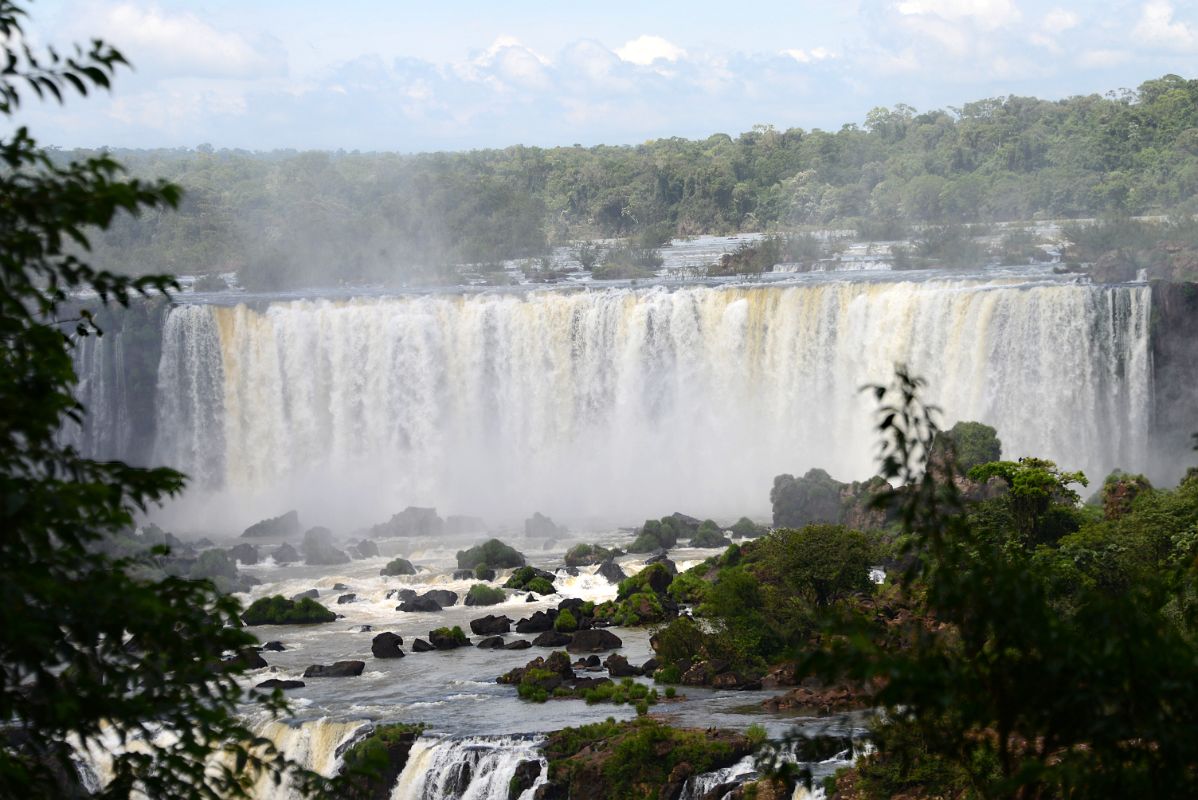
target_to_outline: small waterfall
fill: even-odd
[[[546,781],[547,764],[540,750],[541,739],[528,737],[467,737],[442,739],[422,738],[413,746],[407,763],[391,795],[392,800],[502,800],[508,797],[510,783],[521,763],[529,761],[539,764],[538,776],[534,784],[519,796],[521,800],[530,800],[536,787]]]
[[[87,412],[82,424],[68,422],[62,430],[60,437],[64,444],[73,445],[84,457],[105,460],[127,457],[131,427],[129,419],[124,344],[120,332],[103,337],[91,336],[77,338],[71,354],[77,378],[76,396]]]

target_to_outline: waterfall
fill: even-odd
[[[127,455],[131,428],[128,411],[124,341],[119,333],[102,338],[94,336],[78,337],[71,354],[78,381],[74,394],[87,411],[83,424],[68,422],[61,431],[60,438],[63,443],[74,446],[83,456],[103,460],[119,458]]]
[[[540,739],[525,737],[467,737],[440,739],[420,738],[413,747],[407,763],[391,795],[392,800],[488,800],[508,797],[510,783],[523,761],[538,764],[536,781],[519,796],[523,800],[533,797],[534,789],[546,781],[547,764],[539,749]]]
[[[928,399],[943,408],[946,422],[975,419],[997,427],[1007,457],[1041,455],[1099,480],[1112,468],[1146,470],[1151,391],[1148,288],[1046,281],[1039,283],[956,281],[845,282],[803,285],[420,296],[275,302],[264,308],[188,306],[173,309],[166,322],[158,386],[158,460],[189,472],[199,485],[242,501],[269,498],[263,507],[314,507],[356,525],[376,522],[406,505],[432,505],[458,512],[525,515],[534,508],[564,516],[633,519],[680,508],[692,513],[733,515],[762,510],[773,475],[820,466],[842,480],[873,475],[877,438],[872,423],[873,400],[858,390],[865,384],[890,380],[895,362],[906,362],[929,382]]]

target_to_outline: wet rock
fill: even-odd
[[[528,640],[524,639],[516,639],[504,645],[503,649],[508,650],[512,650],[527,649],[532,647],[532,643]]]
[[[241,536],[245,538],[266,537],[279,537],[284,538],[296,535],[300,529],[300,524],[297,511],[292,510],[278,517],[266,519],[252,525],[243,531]]]
[[[286,650],[285,646],[280,641],[272,640],[263,645],[261,649],[264,651],[279,652]]]
[[[659,669],[659,661],[654,657],[650,657],[640,668],[643,675],[651,675]]]
[[[677,568],[674,562],[667,557],[665,551],[662,552],[649,558],[644,562],[646,566],[651,566],[654,564],[659,564],[663,565],[670,576],[677,575]]]
[[[424,593],[423,597],[432,599],[442,608],[446,608],[454,606],[457,602],[459,598],[458,594],[452,591],[439,589],[434,589]]]
[[[302,681],[296,680],[268,679],[256,685],[255,689],[265,689],[272,690],[276,688],[283,690],[302,688],[307,685]]]
[[[405,588],[403,589],[396,589],[388,590],[385,596],[386,599],[397,598],[401,603],[417,597],[417,592],[411,589]]]
[[[237,545],[229,550],[230,557],[244,565],[254,565],[258,563],[259,559],[258,549],[256,545],[248,543],[243,543]]]
[[[351,660],[336,662],[331,665],[310,665],[303,674],[304,678],[322,677],[349,677],[360,676],[364,670],[366,664],[362,661]]]
[[[529,538],[558,538],[566,534],[566,529],[554,523],[552,519],[538,512],[534,512],[533,516],[525,520],[525,536]]]
[[[509,782],[508,800],[515,800],[534,785],[541,774],[542,768],[540,761],[532,760],[523,760],[517,766],[513,776]]]
[[[434,646],[422,639],[416,638],[411,645],[414,652],[428,652],[436,650]]]
[[[453,580],[471,580],[475,578],[474,570],[470,569],[459,569],[453,571],[452,576]]]
[[[284,543],[277,548],[272,552],[271,557],[275,563],[281,565],[293,563],[301,560],[301,556],[292,545],[288,543]]]
[[[460,638],[453,633],[450,629],[443,628],[429,631],[428,635],[429,641],[434,648],[438,650],[448,650],[471,645],[470,640],[463,636]],[[454,629],[457,633],[461,633],[460,629]]]
[[[634,677],[644,674],[641,669],[630,664],[624,656],[617,654],[611,654],[603,663],[609,673],[613,678]]]
[[[552,630],[540,634],[533,640],[532,645],[540,647],[562,647],[570,644],[573,637],[569,634],[564,633]]]
[[[716,689],[726,690],[747,688],[750,680],[741,674],[733,671],[716,674],[711,680],[711,686]],[[756,684],[760,687],[760,682]]]
[[[335,591],[348,591],[350,587],[344,583],[338,582],[333,585],[332,590]]]
[[[482,649],[503,649],[505,645],[502,636],[491,636],[481,639],[476,645],[476,647]]]
[[[315,599],[319,598],[319,590],[313,588],[296,594],[292,596],[291,601],[298,601],[306,598],[309,599]]]
[[[230,658],[222,660],[221,664],[225,669],[234,668],[242,668],[248,670],[261,669],[269,666],[268,662],[264,659],[258,651],[252,648],[244,648],[234,656]]]
[[[536,596],[530,593],[525,597],[525,602],[531,603],[532,602],[536,602],[537,600]]]
[[[579,690],[592,689],[596,688],[600,686],[612,683],[611,679],[604,677],[579,677],[574,679],[573,684],[575,689]]]
[[[401,558],[394,558],[380,570],[380,576],[391,576],[412,575],[416,575],[416,569],[409,560]]]
[[[356,544],[356,548],[359,554],[363,559],[367,558],[380,557],[380,552],[376,543],[371,540],[362,540]]]
[[[567,566],[556,569],[554,574],[563,574],[572,577],[576,577],[580,574],[578,568],[573,566]]]
[[[397,606],[397,610],[405,612],[440,612],[443,608],[434,600],[426,595],[410,598]]]
[[[782,695],[768,699],[762,703],[763,707],[772,712],[783,710],[800,710],[814,712],[823,716],[866,707],[870,704],[870,694],[863,687],[844,683],[824,685],[812,679],[807,679],[799,686]]]
[[[796,663],[786,663],[777,666],[770,670],[764,677],[761,682],[763,688],[770,689],[785,687],[790,687],[798,685],[800,678],[798,667]]]
[[[472,633],[481,636],[492,636],[511,632],[511,622],[510,618],[503,616],[487,615],[487,616],[476,619],[470,621],[469,626]]]
[[[609,559],[600,564],[595,574],[602,576],[611,583],[616,584],[627,578],[626,574],[618,564]]]
[[[356,598],[356,594],[351,593],[340,595],[337,599],[337,604],[347,604],[355,602]]]
[[[392,632],[384,632],[375,636],[372,640],[371,649],[372,655],[376,658],[401,658],[405,655],[400,647],[403,643],[402,637]]]
[[[622,647],[622,640],[611,632],[603,629],[579,630],[573,637],[566,650],[571,653],[588,653],[614,649]]]
[[[368,534],[374,538],[417,537],[432,539],[439,538],[443,532],[444,522],[437,514],[435,508],[429,508],[409,506],[392,517],[388,522],[373,526]]]
[[[556,610],[552,610],[552,613],[541,611],[535,612],[531,617],[519,620],[516,624],[516,633],[537,633],[552,630],[554,621],[557,614]]]

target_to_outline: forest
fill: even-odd
[[[244,287],[262,289],[343,283],[380,283],[397,286],[445,282],[456,266],[544,256],[553,245],[626,236],[649,248],[675,237],[745,231],[799,231],[817,228],[850,229],[869,242],[904,238],[915,226],[1193,213],[1198,186],[1198,81],[1167,75],[1129,89],[1054,101],[1012,96],[980,100],[959,107],[921,112],[904,104],[878,109],[834,132],[758,126],[735,137],[720,132],[704,140],[660,139],[635,146],[529,147],[423,154],[218,150],[208,146],[175,150],[118,150],[111,153],[136,177],[166,178],[185,190],[178,211],[149,210],[118,216],[108,230],[94,235],[92,262],[123,272],[197,274],[237,271]],[[96,153],[59,150],[52,155],[64,162]]]

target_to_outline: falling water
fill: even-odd
[[[487,800],[509,796],[510,783],[522,762],[533,762],[538,764],[536,781],[518,797],[531,798],[536,787],[545,781],[547,765],[539,749],[539,740],[523,737],[467,737],[436,740],[423,738],[417,741],[391,795],[392,800]]]
[[[450,295],[274,302],[261,311],[246,307],[184,306],[167,319],[159,382],[159,460],[186,470],[212,491],[294,505],[338,502],[361,523],[377,521],[409,503],[483,513],[527,514],[533,508],[564,515],[636,518],[678,508],[714,515],[761,510],[773,475],[821,466],[840,479],[864,478],[873,473],[872,401],[858,391],[866,383],[887,381],[900,361],[929,380],[929,398],[944,409],[947,423],[970,418],[997,426],[1007,456],[1040,455],[1099,478],[1113,467],[1144,469],[1150,410],[1149,289],[1052,282],[1028,285],[955,281],[871,283],[842,281],[815,285]]]

